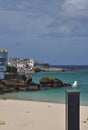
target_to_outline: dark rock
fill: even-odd
[[[28,85],[26,91],[35,91],[40,90],[40,85],[36,83],[32,82],[29,84],[29,87]]]
[[[68,86],[71,86],[71,84],[65,83],[60,80],[56,78],[50,77],[42,77],[40,80],[40,84],[41,88],[56,88]]]
[[[56,78],[50,77],[42,77],[39,82],[39,84],[36,83],[31,80],[33,79],[29,77],[29,78],[24,79],[26,80],[18,79],[7,79],[9,80],[4,79],[0,80],[0,93],[7,93],[11,92],[26,91],[37,91],[41,89],[56,88],[64,87],[69,86],[71,86],[71,84],[62,82],[62,81]]]

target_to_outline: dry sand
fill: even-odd
[[[0,130],[65,130],[65,104],[55,104],[51,103],[37,102],[28,101],[10,100],[1,100],[0,98],[0,120],[4,120],[6,124],[0,125]],[[88,116],[88,106],[81,106],[80,109],[80,130],[88,130],[88,123],[84,123]]]

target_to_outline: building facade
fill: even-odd
[[[0,77],[1,79],[4,78],[4,73],[6,72],[6,68],[8,57],[8,51],[5,49],[0,49]]]

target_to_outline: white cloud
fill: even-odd
[[[57,13],[58,15],[50,25],[48,25],[49,29],[50,32],[45,35],[44,33],[44,36],[51,36],[49,35],[56,37],[54,36],[58,37],[62,37],[73,36],[77,37],[81,36],[85,37],[83,36],[88,36],[88,30],[87,32],[88,24],[88,0],[66,0],[62,2],[60,6],[61,8],[58,7],[58,13]]]
[[[61,16],[63,13],[63,16],[73,18],[77,18],[84,17],[82,18],[88,17],[88,0],[65,0],[64,4],[62,5],[62,9]]]
[[[88,35],[88,30],[87,32],[88,25],[87,21],[88,17],[88,4],[87,0],[50,0],[14,0],[16,1],[8,0],[0,0],[0,27],[1,27],[5,28],[3,29],[8,31],[8,37],[11,33],[11,35],[16,35],[22,38],[25,37],[25,39],[27,39],[39,36],[50,36],[50,35],[54,37],[56,36],[59,37],[69,36],[73,36]]]

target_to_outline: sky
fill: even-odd
[[[8,57],[27,58],[31,58],[39,62],[43,62],[47,63],[47,62],[51,65],[88,65],[88,59],[87,61],[88,51],[88,0],[0,0],[0,48],[3,49],[7,49],[8,51]]]

